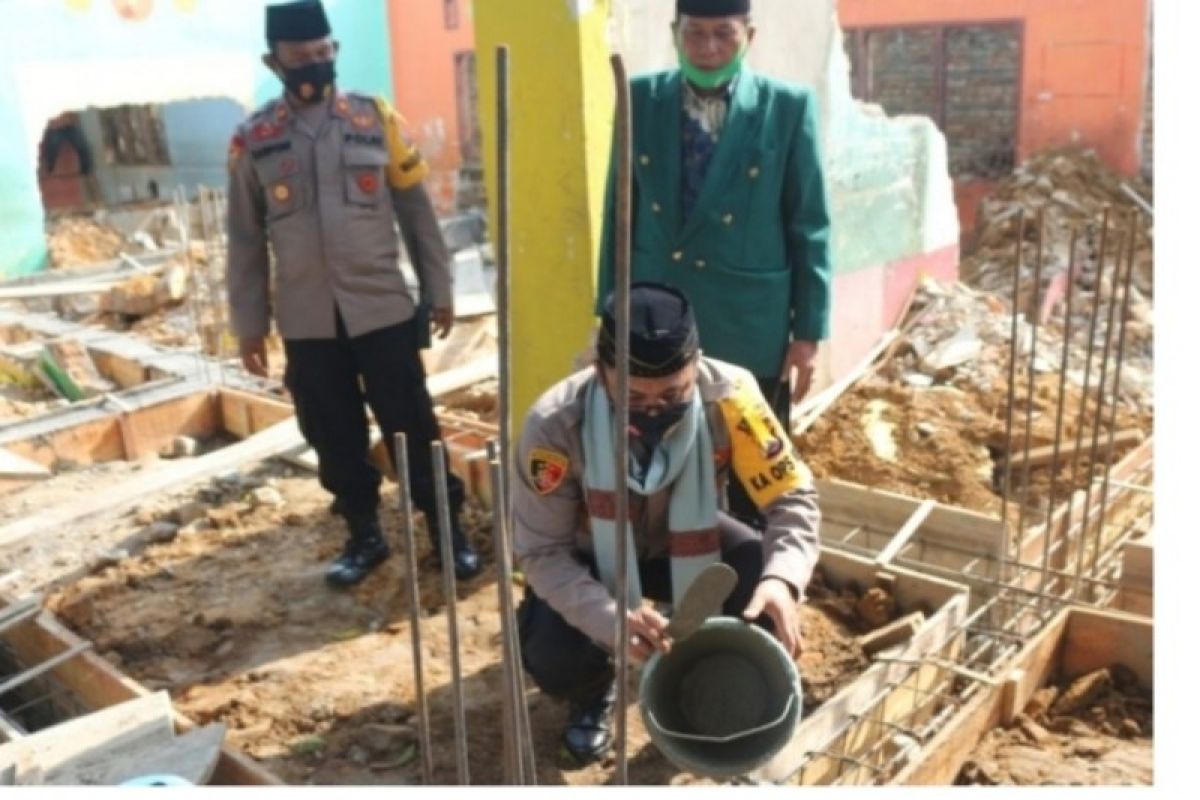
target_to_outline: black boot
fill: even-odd
[[[468,541],[459,521],[459,514],[455,511],[452,515],[452,534],[451,538],[455,573],[456,579],[464,581],[469,580],[479,575],[482,569],[482,565],[479,557]],[[432,545],[435,564],[441,569],[442,561],[439,528],[432,515],[426,513],[427,526]]]
[[[616,686],[614,681],[603,692],[591,699],[583,702],[571,701],[567,725],[563,734],[563,742],[567,750],[579,765],[583,766],[603,758],[612,743],[612,718],[616,697]]]
[[[369,573],[389,556],[390,550],[383,536],[377,514],[372,513],[368,516],[347,518],[347,522],[350,530],[350,537],[342,554],[326,571],[325,578],[330,585],[338,587],[348,587],[361,582]]]

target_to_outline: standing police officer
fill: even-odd
[[[246,369],[259,376],[267,373],[266,339],[273,310],[287,358],[285,382],[294,399],[300,430],[319,456],[319,482],[336,497],[332,509],[347,520],[350,537],[343,553],[328,569],[325,579],[335,587],[356,584],[389,555],[377,514],[381,476],[368,460],[369,431],[364,402],[372,408],[390,450],[396,432],[406,432],[413,500],[424,513],[435,544],[438,536],[430,444],[441,436],[419,355],[420,318],[400,270],[396,221],[420,281],[422,300],[432,308],[433,325],[444,339],[454,322],[453,297],[446,250],[431,203],[421,182],[428,168],[420,154],[400,133],[402,119],[383,99],[336,91],[334,62],[338,49],[320,0],[303,0],[266,8],[268,51],[263,63],[285,84],[285,96],[267,103],[236,129],[230,147],[228,290],[232,321]],[[481,568],[457,521],[465,493],[461,480],[450,475],[455,571],[460,579],[474,577]],[[275,259],[274,293],[270,289],[268,242]]]

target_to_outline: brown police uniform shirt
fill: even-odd
[[[592,551],[586,504],[583,449],[583,419],[587,394],[596,376],[590,367],[562,381],[543,394],[527,415],[518,451],[518,478],[513,485],[514,551],[532,589],[573,626],[611,649],[616,615],[616,601],[576,555]],[[724,488],[736,463],[738,474],[750,473],[751,493],[768,519],[763,539],[764,577],[781,577],[803,594],[818,558],[820,514],[811,475],[768,408],[752,376],[745,369],[704,357],[699,368],[698,388],[712,435],[718,486]],[[637,558],[642,559],[669,555],[668,515],[670,488],[646,498],[630,492],[630,512]],[[768,458],[764,449],[776,451]]]
[[[266,336],[273,310],[280,334],[287,339],[327,339],[336,337],[335,309],[339,311],[351,338],[413,318],[415,306],[399,268],[398,222],[425,297],[435,308],[452,306],[452,286],[446,248],[430,201],[421,183],[428,169],[419,152],[401,136],[402,119],[385,101],[351,93],[333,95],[327,116],[315,131],[281,98],[265,105],[237,128],[230,146],[229,167],[227,288],[234,332],[243,339]],[[268,242],[275,259],[274,289],[271,293]]]

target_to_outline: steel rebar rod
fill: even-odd
[[[1028,457],[1031,447],[1031,439],[1034,401],[1036,393],[1036,364],[1039,323],[1039,300],[1041,296],[1041,275],[1043,263],[1045,224],[1045,210],[1038,213],[1038,223],[1033,284],[1032,312],[1030,316],[1031,340],[1027,378],[1025,420],[1023,443],[1024,463],[1022,473],[1022,482],[1018,512],[1017,541],[1015,557],[1019,561],[1023,554],[1031,465]],[[1010,455],[1012,451],[1012,442],[1008,441]]]
[[[1050,485],[1048,499],[1048,507],[1052,512],[1044,527],[1043,558],[1043,568],[1039,592],[1045,593],[1048,577],[1046,570],[1049,565],[1052,534],[1053,511],[1057,494],[1059,461],[1066,401],[1067,371],[1069,364],[1073,302],[1078,235],[1078,229],[1073,227],[1070,239],[1066,277],[1064,318],[1062,336],[1063,341],[1060,361],[1059,378],[1054,439],[1050,469]]]
[[[1128,255],[1128,262],[1122,286],[1122,298],[1118,329],[1116,360],[1110,410],[1108,438],[1104,461],[1103,483],[1101,489],[1099,511],[1094,539],[1092,564],[1091,569],[1095,570],[1099,554],[1107,507],[1109,487],[1111,477],[1121,380],[1126,344],[1127,325],[1133,273],[1135,266],[1137,235],[1137,217],[1131,213]]]
[[[1118,303],[1117,297],[1121,274],[1121,264],[1124,244],[1132,244],[1132,237],[1123,236],[1117,251],[1109,295],[1107,316],[1103,347],[1100,364],[1100,373],[1097,385],[1097,393],[1088,458],[1088,473],[1095,474],[1099,449],[1100,430],[1103,417],[1107,377],[1112,345],[1116,311]],[[1088,522],[1092,510],[1091,503],[1094,480],[1089,480],[1084,490],[1083,521],[1080,542],[1080,553],[1081,561],[1087,540]],[[1094,566],[1099,554],[1094,552],[1091,561]],[[1097,536],[1096,547],[1100,547],[1100,541]],[[1102,529],[1102,523],[1097,526]],[[1103,468],[1108,469],[1107,463]]]
[[[1094,353],[1095,335],[1100,312],[1101,291],[1107,251],[1111,207],[1105,206],[1103,211],[1100,244],[1093,291],[1093,295],[1089,316],[1083,384],[1080,396],[1079,410],[1076,420],[1076,434],[1071,460],[1071,480],[1065,515],[1066,523],[1069,527],[1076,494],[1076,488],[1079,483],[1079,457],[1083,444],[1083,431],[1086,423],[1088,398]],[[1078,596],[1080,578],[1082,574],[1083,540],[1082,535],[1077,543],[1076,562],[1076,574],[1071,593],[1074,598]]]
[[[404,548],[410,629],[419,744],[424,785],[434,785],[434,761],[428,702],[425,690],[421,628],[421,607],[412,501],[410,487],[410,474],[405,433],[401,432],[394,436],[395,465],[399,490],[400,531]]]
[[[446,610],[448,639],[451,661],[456,767],[458,785],[470,785],[464,692],[461,667],[456,605],[456,577],[454,571],[454,562],[451,510],[448,496],[446,455],[443,442],[434,440],[432,449],[440,549],[442,564],[443,587]]]
[[[614,291],[617,380],[613,429],[615,458],[616,586],[617,617],[614,647],[617,697],[616,723],[617,785],[628,785],[627,719],[629,658],[628,603],[628,510],[629,342],[629,312],[632,206],[632,126],[628,77],[621,55],[613,55],[611,61],[616,87],[617,188],[615,229]]]
[[[517,696],[514,672],[518,667],[513,649],[512,620],[511,569],[507,562],[506,534],[503,521],[502,480],[500,462],[492,455],[496,449],[493,445],[489,450],[489,472],[493,495],[493,529],[494,555],[497,571],[497,584],[500,618],[501,661],[503,686],[501,693],[502,708],[503,752],[505,763],[505,779],[508,784],[523,785],[525,781],[520,726],[517,711]]]
[[[1006,401],[1005,430],[1005,441],[1009,443],[1009,450],[1005,458],[1002,493],[1001,521],[1003,534],[1001,572],[1003,576],[1005,569],[1004,565],[1011,556],[1011,532],[1008,525],[1008,516],[1012,477],[1011,456],[1012,433],[1015,404],[1016,374],[1016,366],[1019,347],[1019,315],[1020,276],[1023,264],[1024,228],[1025,224],[1024,209],[1020,210],[1017,222],[1017,247],[1013,264],[1013,279],[1011,297],[1011,322],[1008,382]]]

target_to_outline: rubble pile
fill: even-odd
[[[96,264],[117,259],[122,252],[133,252],[142,249],[130,244],[120,232],[89,217],[61,217],[51,222],[47,234],[47,241],[50,254],[50,264],[52,268],[66,268],[75,266]]]
[[[1013,259],[1016,253],[1020,210],[1025,212],[1025,228],[1021,243],[1023,266],[1021,280],[1023,295],[1031,294],[1037,250],[1037,214],[1045,210],[1046,229],[1043,244],[1043,288],[1067,268],[1072,229],[1080,230],[1078,249],[1081,285],[1093,286],[1100,248],[1100,227],[1105,207],[1110,207],[1112,224],[1123,232],[1128,229],[1127,215],[1140,207],[1121,186],[1126,185],[1147,203],[1153,202],[1150,187],[1138,178],[1124,178],[1107,169],[1092,150],[1064,149],[1039,154],[1015,170],[1010,177],[996,187],[980,207],[978,237],[974,247],[961,264],[961,278],[973,287],[1011,295]],[[1138,214],[1138,238],[1136,250],[1134,283],[1140,295],[1153,297],[1153,232],[1146,215]],[[1119,237],[1110,236],[1108,246],[1107,276]]]

